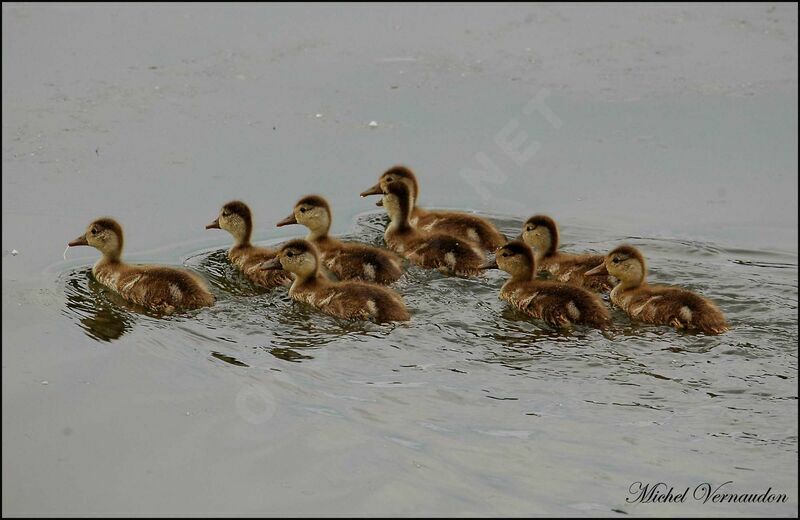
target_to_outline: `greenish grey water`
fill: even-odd
[[[334,8],[3,7],[3,514],[480,514],[797,515],[797,6],[612,7],[516,6],[489,9],[394,7]],[[202,228],[228,199],[244,198],[255,210],[257,242],[276,244],[302,230],[272,227],[301,195],[315,191],[328,197],[335,211],[333,233],[380,245],[385,216],[358,196],[389,164],[405,162],[419,171],[423,205],[480,212],[512,236],[530,213],[549,212],[561,223],[565,250],[601,252],[625,240],[643,248],[655,281],[682,285],[715,299],[733,324],[732,332],[713,338],[633,323],[616,310],[611,333],[581,329],[559,334],[521,316],[497,299],[502,274],[469,281],[412,269],[396,284],[414,316],[409,324],[381,325],[338,321],[292,303],[284,291],[262,292],[241,278],[223,258],[229,236]],[[95,251],[74,249],[62,260],[64,244],[101,213],[115,215],[125,227],[128,260],[189,266],[206,277],[220,300],[215,307],[164,319],[130,308],[91,279]],[[678,488],[732,480],[731,492],[787,492],[786,504],[627,504],[628,488],[634,481],[666,482]],[[530,160],[517,163],[499,148],[497,135],[513,121],[540,147]],[[542,93],[560,125],[523,107]],[[498,169],[482,168],[481,157],[488,157]]]

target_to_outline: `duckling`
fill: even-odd
[[[240,201],[232,201],[225,204],[220,211],[218,218],[206,226],[206,229],[223,229],[229,232],[234,238],[235,242],[228,253],[228,257],[232,264],[240,270],[254,284],[267,289],[291,284],[291,278],[289,274],[284,272],[266,271],[258,268],[260,264],[275,257],[276,251],[268,248],[253,246],[250,242],[253,227],[251,211],[247,205]]]
[[[297,301],[307,303],[326,313],[339,318],[371,320],[376,322],[399,321],[408,321],[410,317],[401,297],[391,289],[372,283],[357,281],[346,281],[338,282],[327,279],[320,271],[320,258],[316,246],[307,240],[295,239],[284,244],[275,257],[261,265],[262,270],[285,270],[294,274],[294,280],[289,290],[290,297]]]
[[[293,224],[301,224],[309,228],[309,233],[306,239],[317,247],[322,265],[341,280],[362,280],[387,285],[396,281],[403,274],[400,258],[392,252],[363,244],[342,242],[328,235],[332,220],[330,206],[324,198],[314,195],[303,197],[294,207],[293,213],[278,223],[278,227]]]
[[[607,292],[611,290],[614,283],[610,276],[604,275],[586,276],[586,272],[603,263],[605,255],[595,254],[576,255],[558,251],[559,243],[559,232],[556,224],[550,217],[543,215],[537,215],[529,218],[523,226],[521,234],[518,238],[533,248],[538,268],[550,273],[559,281],[581,286],[588,289],[600,292]]]
[[[201,278],[190,271],[163,266],[125,264],[121,258],[123,247],[123,229],[113,218],[101,218],[92,222],[87,228],[84,234],[69,242],[67,246],[92,246],[101,252],[102,256],[92,268],[92,272],[96,280],[116,293],[129,302],[165,314],[170,314],[179,309],[192,309],[212,305],[215,299]]]
[[[410,216],[413,196],[408,186],[402,181],[384,182],[382,202],[390,217],[390,223],[385,230],[384,238],[388,247],[406,258],[414,264],[424,268],[437,269],[444,273],[459,276],[478,276],[481,272],[480,267],[484,260],[483,252],[478,244],[441,233],[424,234],[410,223]]]
[[[427,211],[415,205],[419,194],[418,182],[415,175],[410,169],[404,166],[395,166],[386,171],[380,178],[378,183],[360,194],[363,197],[370,195],[381,194],[386,183],[400,181],[407,185],[411,193],[411,208],[409,219],[411,225],[427,233],[442,233],[466,239],[479,244],[485,251],[494,251],[508,240],[487,220],[477,216],[464,213],[448,211]]]
[[[601,329],[608,328],[611,324],[610,313],[597,295],[583,288],[561,282],[536,280],[536,259],[530,247],[522,241],[514,240],[498,249],[494,260],[483,265],[484,269],[501,269],[511,275],[511,279],[504,284],[500,292],[500,298],[507,301],[521,311],[535,318],[544,320],[547,324],[559,328],[575,324],[579,324]]]
[[[629,245],[621,245],[605,256],[603,263],[585,274],[590,276],[610,274],[619,280],[619,284],[614,287],[610,294],[611,302],[621,308],[632,318],[648,323],[660,325],[669,325],[678,329],[698,330],[708,334],[719,334],[728,330],[728,326],[722,313],[713,302],[690,291],[677,287],[650,285],[646,282],[647,270],[646,262],[640,251]]]

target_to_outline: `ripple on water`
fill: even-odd
[[[288,371],[305,366],[312,368],[303,384],[317,389],[332,400],[374,401],[377,389],[427,389],[459,396],[467,408],[488,401],[528,417],[568,416],[577,421],[616,422],[622,409],[648,424],[664,424],[668,414],[673,427],[696,438],[725,439],[729,442],[766,443],[788,451],[796,450],[796,438],[789,426],[764,432],[764,417],[778,423],[796,405],[797,341],[797,258],[787,253],[748,251],[677,239],[617,236],[605,229],[563,226],[565,250],[601,252],[625,241],[640,247],[647,256],[653,283],[676,283],[714,298],[734,328],[718,338],[636,323],[617,309],[612,312],[616,328],[605,333],[579,327],[567,332],[552,330],[514,310],[496,297],[505,275],[495,271],[479,279],[452,278],[412,267],[393,287],[403,295],[413,319],[409,324],[380,324],[336,320],[290,300],[285,289],[266,291],[253,285],[228,263],[225,250],[203,250],[187,256],[184,265],[205,275],[219,301],[214,307],[162,319],[127,304],[94,281],[87,267],[65,273],[60,278],[66,294],[65,316],[94,340],[106,343],[128,336],[137,338],[136,346],[176,356],[202,356],[240,371],[264,369]],[[348,238],[380,246],[386,216],[374,213],[360,216]],[[468,421],[468,414],[426,419],[446,431],[459,429],[459,421]],[[523,221],[504,218],[494,220],[507,236],[516,236]],[[392,393],[391,406],[409,406]],[[740,433],[746,428],[761,432],[757,438]],[[474,427],[474,432],[507,431]]]

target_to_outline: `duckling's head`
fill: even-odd
[[[402,165],[398,165],[389,169],[382,174],[377,184],[360,194],[362,197],[375,194],[382,194],[386,185],[393,182],[402,182],[409,188],[412,204],[416,201],[419,191],[417,179],[411,169]]]
[[[297,278],[303,279],[314,276],[318,273],[318,253],[316,247],[309,241],[302,239],[296,239],[288,242],[283,245],[274,258],[261,264],[261,269],[274,270],[278,270],[282,269],[295,274]]]
[[[221,209],[218,218],[206,226],[206,229],[223,229],[227,231],[236,239],[237,243],[242,244],[249,243],[250,238],[252,231],[252,216],[249,207],[244,203],[238,200],[226,203]]]
[[[586,275],[597,275],[610,274],[619,280],[624,287],[635,287],[641,285],[646,282],[647,268],[645,259],[639,250],[632,246],[628,245],[621,245],[610,252],[605,258],[604,263],[587,272]]]
[[[519,239],[523,240],[526,244],[533,248],[537,261],[553,254],[557,251],[559,239],[559,234],[557,226],[554,220],[547,216],[543,215],[536,215],[529,218],[523,226]]]
[[[86,232],[69,243],[69,247],[76,246],[90,246],[95,248],[101,252],[106,258],[118,260],[121,255],[123,247],[123,233],[122,228],[118,222],[111,218],[106,217],[95,220],[87,227]]]
[[[485,269],[493,269],[498,268],[510,274],[513,279],[519,279],[530,280],[534,278],[536,262],[532,249],[525,243],[520,240],[513,240],[497,249],[494,260],[482,266]]]
[[[408,185],[402,181],[396,180],[382,185],[382,204],[385,208],[393,225],[406,225],[411,208],[412,193]]]
[[[292,214],[280,221],[277,225],[279,227],[292,224],[300,224],[306,226],[311,232],[309,238],[311,239],[326,236],[331,224],[331,212],[329,204],[323,197],[315,195],[309,195],[299,200],[295,205]]]

